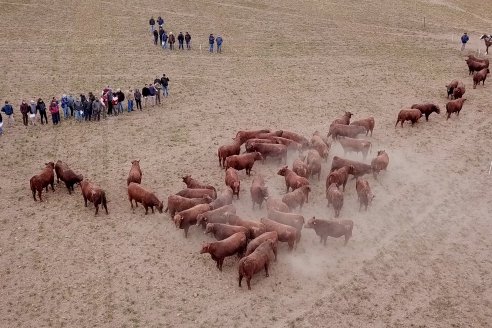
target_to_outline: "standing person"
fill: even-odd
[[[144,105],[144,107],[147,107],[148,98],[150,95],[150,93],[149,88],[147,84],[146,83],[143,89],[142,87],[142,93],[141,91],[144,101],[143,99]]]
[[[119,114],[118,106],[119,102],[118,103],[118,98],[117,94],[113,94],[112,103],[114,109],[114,113],[113,111],[114,116],[118,116]]]
[[[14,125],[14,119],[13,115],[14,111],[13,106],[9,104],[9,103],[6,99],[5,104],[2,108],[1,111],[2,113],[3,111],[8,118],[8,123],[9,127]]]
[[[0,111],[0,136],[3,135],[3,119]]]
[[[67,97],[68,101],[68,106],[70,109],[70,116],[74,116],[74,99],[72,95],[70,93]]]
[[[217,53],[221,53],[221,48],[223,41],[222,37],[220,36],[222,35],[218,35],[216,39],[217,47]]]
[[[81,122],[84,115],[84,108],[79,98],[76,98],[74,102],[74,104],[75,118],[76,122]]]
[[[467,34],[467,32],[463,32],[465,33],[461,36],[461,41],[462,45],[461,50],[462,52],[465,48],[466,44],[469,40],[469,38]]]
[[[141,110],[142,112],[142,106],[141,101],[142,95],[139,89],[135,89],[134,96],[136,104],[136,108]]]
[[[61,107],[63,111],[65,120],[66,119],[69,118],[69,112],[68,99],[66,94],[63,94],[61,100]]]
[[[209,52],[213,53],[211,52],[213,52],[213,47],[214,45],[215,39],[212,33],[209,36]]]
[[[159,79],[156,79],[154,82],[154,87],[156,91],[156,103],[161,104],[161,99],[160,94],[161,96],[161,91],[162,87]]]
[[[37,124],[35,124],[37,111],[36,104],[34,100],[31,100],[30,103],[30,111],[29,116],[32,126],[33,124],[33,126]]]
[[[173,33],[171,32],[173,31],[169,32],[168,40],[169,44],[170,51],[171,50],[173,50],[175,41],[175,37]]]
[[[167,97],[169,94],[169,79],[164,73],[161,79],[161,83],[163,94],[163,96]]]
[[[157,22],[160,28],[162,28],[162,27],[164,23],[164,21],[160,15],[157,20]]]
[[[149,90],[149,96],[152,107],[153,106],[155,105],[156,95],[156,90],[153,84],[151,83],[150,83],[148,88]]]
[[[107,107],[107,115],[113,115],[113,94],[111,89],[109,89],[106,93]]]
[[[117,95],[118,102],[117,109],[119,113],[123,113],[123,103],[125,99],[125,94],[120,90],[122,89],[117,89],[116,95]]]
[[[91,114],[89,110],[90,106],[87,105],[88,101],[86,96],[84,94],[80,94],[80,100],[84,114],[84,120],[86,121],[90,121],[92,113]]]
[[[182,32],[179,32],[177,39],[178,39],[178,49],[180,49],[184,50],[184,36]]]
[[[133,89],[132,91],[131,87],[127,93],[127,97],[126,95],[127,101],[127,108],[128,112],[134,111],[133,110],[134,96]]]
[[[43,125],[43,118],[47,125],[48,122],[46,112],[46,106],[44,102],[40,97],[37,102],[37,103],[36,107],[39,112],[41,120],[41,124]]]
[[[154,44],[157,45],[158,41],[158,39],[159,35],[157,30],[154,30],[153,32],[154,40]]]
[[[186,32],[184,37],[185,39],[186,45],[188,50],[192,49],[191,48],[191,43],[190,45],[191,39],[191,35],[187,32]]]
[[[28,115],[30,112],[30,106],[24,101],[26,100],[22,100],[20,107],[20,111],[22,115],[23,123],[26,126],[28,126]]]
[[[167,42],[168,38],[167,34],[163,29],[162,42],[162,48],[165,49],[167,48]]]
[[[154,32],[155,20],[153,17],[154,16],[152,16],[149,21],[150,29],[151,33],[153,33]]]
[[[159,30],[159,44],[162,45],[164,31],[162,27],[160,27]]]
[[[96,98],[92,103],[92,114],[94,118],[92,119],[95,121],[100,121],[100,115],[102,110],[103,112],[103,106],[99,99]]]
[[[54,96],[50,104],[49,109],[50,113],[51,113],[53,125],[58,125],[60,121],[60,117],[58,101],[57,101]]]

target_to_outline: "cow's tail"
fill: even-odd
[[[104,208],[106,212],[106,214],[108,214],[108,210],[107,206],[108,200],[107,202],[106,196],[104,191],[102,191],[101,194],[101,203]]]

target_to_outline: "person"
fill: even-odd
[[[118,104],[119,104],[118,97],[116,93],[114,93],[112,99],[112,105],[114,109],[115,109],[113,114],[115,115],[113,116],[117,116],[119,115]]]
[[[462,48],[461,46],[461,50],[462,52],[465,48],[466,44],[469,40],[469,38],[467,34],[467,32],[463,32],[465,33],[461,36]]]
[[[162,27],[164,23],[164,21],[160,15],[157,20],[157,22],[160,28],[162,28]]]
[[[147,106],[148,97],[150,96],[150,94],[149,88],[147,84],[146,83],[143,89],[142,87],[142,92],[141,92],[143,99],[144,107],[148,107]]]
[[[152,16],[149,21],[150,29],[151,33],[155,32],[154,31],[155,19],[152,17],[154,16]]]
[[[49,107],[49,110],[52,116],[52,119],[53,125],[58,125],[60,121],[60,117],[58,101],[53,97]]]
[[[14,125],[14,115],[13,117],[14,110],[12,106],[12,104],[11,106],[7,100],[6,99],[5,104],[2,108],[1,111],[2,113],[3,111],[8,118],[8,123],[9,127]]]
[[[129,112],[133,111],[134,95],[133,91],[130,86],[129,92],[128,90],[127,95],[127,108],[128,112]]]
[[[163,96],[167,97],[169,94],[169,79],[164,73],[160,80],[160,83],[162,87],[163,95]]]
[[[0,111],[0,136],[3,135],[3,119]]]
[[[185,39],[186,45],[188,50],[192,49],[191,48],[191,43],[190,45],[191,39],[191,35],[187,32],[186,32],[184,37]]]
[[[148,88],[149,90],[149,96],[152,107],[153,106],[156,104],[156,90],[154,86],[154,84],[150,83]]]
[[[123,103],[125,99],[125,94],[120,90],[122,89],[117,89],[116,95],[117,95],[118,102],[117,109],[119,113],[123,113]]]
[[[213,48],[215,40],[214,36],[212,35],[214,34],[210,34],[209,39],[209,52],[213,53],[211,52],[213,52]]]
[[[178,49],[180,49],[184,50],[184,36],[182,32],[179,32],[177,39],[178,39]]]
[[[109,87],[108,90],[106,92],[107,110],[107,115],[113,115],[113,94],[111,89]]]
[[[160,96],[162,87],[160,83],[160,79],[156,79],[154,82],[155,93],[156,99],[156,103],[161,104],[161,98]]]
[[[135,89],[134,95],[136,104],[136,108],[141,110],[142,112],[142,106],[141,101],[142,95],[139,89]]]
[[[70,93],[67,97],[68,101],[68,106],[70,109],[70,114],[71,112],[70,116],[74,116],[74,99],[72,95]]]
[[[23,123],[26,126],[28,126],[28,115],[30,112],[30,106],[24,101],[26,100],[22,100],[20,107],[20,111],[22,115]]]
[[[162,45],[162,40],[164,32],[163,28],[161,26],[159,29],[159,44]]]
[[[167,34],[163,29],[162,42],[162,48],[165,49],[167,48],[167,42],[168,38]]]
[[[46,124],[48,124],[48,122],[46,112],[46,106],[44,102],[40,97],[37,101],[37,103],[36,107],[39,112],[41,120],[41,124],[43,125],[43,118]]]
[[[170,32],[169,33],[168,39],[169,45],[170,50],[173,50],[174,45],[175,41],[175,37],[172,31]]]
[[[222,37],[220,36],[222,35],[218,35],[216,39],[217,47],[217,53],[221,53],[221,48],[223,41]]]
[[[103,110],[103,106],[99,99],[96,98],[92,104],[92,114],[94,118],[94,121],[100,121],[100,115]]]
[[[154,44],[157,45],[158,43],[158,39],[159,35],[157,30],[154,30],[153,32],[154,40]]]
[[[74,100],[74,104],[75,118],[76,122],[81,122],[84,115],[83,116],[84,112],[83,106],[79,98],[78,97]]]
[[[32,126],[33,124],[33,126],[37,124],[35,124],[37,111],[36,104],[34,100],[31,100],[30,103],[30,111],[29,116]]]
[[[68,99],[66,94],[63,94],[61,100],[61,107],[63,111],[65,120],[66,119],[69,118],[69,112]]]

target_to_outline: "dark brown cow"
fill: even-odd
[[[453,93],[452,98],[455,99],[462,98],[465,92],[466,91],[465,86],[462,82],[459,82],[456,88],[453,89]]]
[[[428,121],[428,119],[431,113],[436,112],[434,113],[440,114],[440,110],[439,106],[431,103],[425,103],[421,104],[414,104],[410,107],[413,109],[417,109],[420,110],[421,114],[425,115],[426,121]]]
[[[320,180],[321,168],[321,157],[317,151],[313,149],[308,151],[306,158],[306,163],[308,167],[309,176],[311,177],[317,174],[318,178],[318,182]]]
[[[312,189],[307,185],[303,186],[302,186],[291,192],[289,192],[285,195],[283,196],[282,201],[289,206],[290,209],[292,210],[298,207],[302,208],[304,204],[304,202],[308,203],[308,199],[309,193]]]
[[[142,172],[139,163],[141,161],[137,160],[133,160],[131,163],[132,165],[130,170],[129,175],[127,179],[127,185],[128,185],[132,182],[139,184],[141,183],[142,177]]]
[[[473,88],[475,89],[477,85],[479,85],[480,82],[483,82],[483,86],[489,72],[491,71],[487,68],[482,70],[481,70],[473,75],[473,81],[474,83]]]
[[[338,140],[340,143],[344,151],[345,156],[348,152],[354,152],[358,153],[361,152],[363,156],[363,159],[366,159],[367,155],[370,151],[372,147],[372,145],[370,141],[365,140],[361,139],[357,139],[345,137],[340,137]]]
[[[275,252],[274,248],[275,248],[273,240],[266,240],[260,245],[250,254],[239,261],[238,270],[239,278],[238,276],[239,287],[241,287],[242,278],[245,277],[247,282],[248,290],[251,290],[250,282],[253,276],[264,268],[265,270],[266,277],[269,277],[268,268],[270,260],[270,256],[271,252]]]
[[[403,109],[399,111],[398,117],[395,126],[396,127],[400,121],[401,123],[401,127],[403,127],[403,123],[406,121],[411,121],[412,127],[419,120],[422,115],[421,111],[418,109]]]
[[[326,182],[326,189],[328,189],[331,184],[334,183],[338,186],[337,187],[343,186],[343,191],[345,191],[345,187],[348,180],[348,175],[350,174],[354,175],[354,166],[352,165],[347,165],[349,166],[344,166],[331,172],[328,176]]]
[[[219,223],[206,223],[205,234],[211,233],[218,241],[228,238],[236,233],[241,232],[245,234],[248,239],[252,236],[249,229],[245,227],[236,225],[225,224]]]
[[[289,208],[281,199],[277,199],[272,197],[267,197],[266,200],[266,204],[267,210],[275,210],[286,213],[290,213],[290,209]]]
[[[389,157],[387,153],[383,150],[379,150],[376,157],[371,162],[371,166],[373,173],[374,178],[376,178],[380,171],[385,170],[386,170],[389,163]]]
[[[232,190],[230,188],[226,187],[210,205],[212,206],[212,209],[217,209],[223,206],[232,204],[233,194]]]
[[[372,138],[373,131],[375,124],[375,122],[374,117],[370,117],[366,118],[354,121],[349,124],[351,125],[355,125],[364,127],[366,130],[366,136],[368,135],[369,131],[371,132],[371,136]]]
[[[334,213],[335,218],[339,217],[341,209],[343,206],[344,199],[342,190],[341,192],[335,183],[332,183],[326,190],[327,206],[333,205],[335,213],[335,215]]]
[[[241,144],[245,143],[247,140],[255,138],[259,138],[257,136],[260,134],[264,133],[268,133],[271,131],[268,129],[261,129],[263,130],[244,131],[238,131],[236,135],[235,140],[239,140]]]
[[[354,115],[350,112],[345,111],[343,116],[340,118],[338,118],[333,121],[332,121],[331,125],[336,124],[349,125],[350,123],[350,118]]]
[[[255,238],[265,232],[266,232],[265,226],[262,224],[256,221],[249,220],[243,219],[238,216],[235,214],[230,213],[226,213],[225,215],[227,220],[227,223],[232,225],[241,226],[245,227],[245,228],[249,229],[251,237]]]
[[[215,191],[217,190],[213,187],[213,186],[205,184],[202,183],[195,179],[190,176],[192,175],[187,175],[182,178],[183,182],[187,185],[187,188],[196,189],[209,189]]]
[[[298,142],[296,143],[300,143],[303,147],[307,147],[309,144],[309,143],[308,139],[303,136],[293,132],[289,131],[283,130],[282,136],[280,137],[285,138]]]
[[[281,163],[283,159],[283,161],[286,162],[287,156],[287,146],[279,144],[257,143],[252,143],[250,149],[247,149],[248,152],[252,152],[256,151],[261,153],[263,157],[264,161],[268,157],[278,158]]]
[[[58,184],[60,180],[64,181],[61,179],[64,170],[68,170],[70,169],[68,165],[60,160],[58,160],[55,164],[54,168],[55,170],[56,177],[57,183]]]
[[[189,227],[192,225],[196,225],[198,215],[206,212],[212,209],[211,204],[199,204],[189,209],[179,212],[174,216],[173,220],[175,224],[176,228],[184,229],[185,238],[187,238]]]
[[[149,206],[154,214],[154,207],[156,207],[160,214],[163,210],[163,202],[159,200],[156,194],[146,189],[139,184],[134,182],[130,182],[128,186],[128,198],[131,204],[131,208],[134,209],[133,202],[135,200],[135,206],[138,207],[138,203],[141,203],[145,209],[145,215],[147,215]]]
[[[475,72],[488,68],[488,63],[483,62],[479,62],[471,59],[467,59],[465,62],[467,63],[469,70],[469,75],[471,75]]]
[[[233,155],[226,158],[225,165],[225,169],[233,168],[236,170],[241,170],[245,169],[247,175],[251,175],[251,170],[256,160],[263,160],[261,153],[257,152],[248,153],[239,155]]]
[[[338,138],[340,136],[355,138],[360,134],[366,134],[367,132],[365,127],[356,125],[350,125],[334,124],[330,126],[329,132],[327,136],[329,137],[331,135],[334,140]]]
[[[245,254],[243,255],[247,256],[250,254],[259,246],[265,241],[269,240],[272,241],[273,245],[273,250],[275,258],[275,262],[277,259],[278,237],[278,235],[276,231],[269,231],[271,232],[266,232],[255,238],[248,243]]]
[[[358,197],[360,204],[359,210],[360,212],[362,207],[364,204],[366,212],[368,206],[372,201],[374,197],[374,196],[369,185],[368,181],[362,178],[357,178],[356,181],[356,189]]]
[[[82,194],[84,201],[85,207],[88,207],[87,202],[88,200],[93,203],[96,209],[95,214],[96,215],[98,214],[99,204],[105,209],[107,215],[108,213],[107,203],[109,202],[106,198],[105,191],[96,185],[83,179],[80,183]]]
[[[309,185],[309,180],[296,174],[296,173],[288,168],[288,166],[285,166],[279,170],[277,174],[285,177],[286,188],[288,193],[290,188],[294,190],[303,186]]]
[[[447,116],[446,120],[448,120],[449,119],[451,114],[455,112],[458,117],[464,103],[466,100],[466,98],[460,98],[451,101],[446,104]]]
[[[54,193],[54,171],[55,165],[52,161],[47,163],[45,163],[45,167],[40,174],[33,176],[30,180],[30,187],[34,200],[37,201],[36,196],[36,192],[37,190],[40,201],[42,201],[42,191],[45,187],[48,192],[48,186],[51,185],[52,190]]]
[[[214,261],[216,261],[217,268],[221,271],[225,257],[232,256],[236,254],[240,256],[244,253],[247,243],[247,239],[244,233],[239,232],[223,240],[209,243],[203,245],[200,254],[209,253]]]
[[[223,145],[218,148],[219,167],[225,167],[225,162],[227,157],[240,154],[241,142],[239,139],[233,139],[233,144]]]
[[[57,181],[62,180],[65,184],[69,192],[70,195],[73,190],[74,192],[74,185],[78,183],[79,185],[82,180],[83,180],[83,176],[75,173],[74,171],[69,168],[67,164],[59,160],[55,165],[55,172],[57,177]]]
[[[235,169],[231,167],[226,170],[225,177],[225,184],[232,189],[233,193],[233,195],[237,195],[237,199],[239,199],[240,185],[239,175]]]
[[[236,214],[236,208],[232,205],[226,205],[216,209],[205,212],[201,214],[197,215],[197,225],[201,225],[204,230],[207,223],[220,223],[227,224],[227,217],[224,215],[227,213],[231,213]]]
[[[217,194],[215,190],[207,189],[196,189],[186,188],[177,193],[176,194],[176,195],[188,198],[203,198],[204,196],[208,196],[212,198],[213,199],[217,198]]]
[[[303,216],[299,214],[287,213],[280,212],[275,210],[268,210],[268,219],[287,225],[294,227],[297,231],[297,241],[298,243],[301,237],[301,231],[304,224],[305,220]]]
[[[331,237],[338,238],[344,235],[345,239],[344,245],[346,245],[348,241],[352,236],[353,224],[353,220],[323,220],[312,217],[307,223],[304,227],[314,229],[316,234],[320,237],[320,243],[322,243],[326,246],[327,237]]]
[[[332,162],[330,173],[337,169],[341,168],[345,166],[352,166],[354,167],[353,174],[354,177],[358,177],[372,172],[372,168],[370,165],[363,163],[346,159],[341,158],[337,156],[334,156]]]
[[[458,86],[458,83],[461,83],[457,80],[453,80],[448,84],[446,85],[447,91],[447,96],[448,98],[452,98],[453,97],[453,93],[454,89]]]
[[[489,65],[489,59],[483,58],[479,58],[473,55],[473,54],[469,54],[471,55],[468,55],[468,59],[470,59],[474,61],[483,63]]]
[[[258,175],[253,178],[252,184],[250,188],[250,192],[253,205],[252,206],[254,210],[255,204],[259,204],[259,208],[261,209],[263,201],[268,197],[268,189],[265,185],[265,182],[263,177]]]
[[[266,231],[276,231],[278,235],[278,241],[283,242],[288,242],[289,250],[292,251],[296,243],[299,238],[296,228],[288,225],[282,224],[272,220],[265,218],[260,218],[260,222],[264,224]]]
[[[201,198],[188,198],[177,195],[168,195],[168,201],[166,209],[164,211],[167,213],[169,210],[170,217],[173,218],[176,213],[190,208],[199,204],[208,204],[212,202],[212,198],[206,195]]]

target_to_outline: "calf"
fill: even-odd
[[[453,93],[454,89],[458,86],[459,81],[457,80],[453,80],[448,84],[446,85],[447,91],[447,96],[448,98],[452,98],[453,97]]]
[[[294,160],[293,164],[292,165],[292,171],[296,173],[297,175],[305,178],[309,178],[308,169],[308,165],[302,160],[298,158],[299,159]]]
[[[309,180],[296,174],[296,173],[288,168],[288,166],[285,166],[279,170],[277,174],[285,177],[285,181],[287,190],[288,193],[290,188],[293,190],[297,189],[303,186],[309,185]]]
[[[261,209],[262,204],[264,200],[268,197],[268,189],[265,185],[264,177],[260,176],[255,176],[253,179],[252,184],[250,188],[250,192],[253,205],[253,209],[255,208],[255,204],[259,204],[259,208]]]
[[[131,204],[131,208],[133,209],[133,199],[135,202],[135,206],[138,207],[138,203],[141,203],[145,209],[145,215],[149,214],[148,213],[149,206],[154,214],[154,205],[161,214],[163,210],[163,202],[159,200],[157,196],[152,192],[146,189],[139,184],[134,182],[130,182],[128,186],[128,198]]]
[[[251,170],[256,160],[263,160],[262,155],[258,152],[249,153],[238,155],[233,155],[226,158],[224,167],[226,170],[230,168],[234,168],[236,170],[241,170],[245,169],[247,175],[251,175]]]
[[[223,167],[225,166],[225,162],[227,157],[240,154],[241,141],[238,139],[233,139],[233,143],[231,144],[220,146],[218,149],[219,166]]]
[[[194,189],[186,188],[175,194],[186,198],[203,198],[204,196],[208,196],[213,199],[217,198],[217,194],[215,190],[207,189]]]
[[[210,203],[212,209],[217,209],[223,206],[232,204],[233,194],[233,192],[229,187],[225,188],[224,189],[212,203]]]
[[[227,223],[232,225],[241,226],[246,228],[249,229],[250,233],[251,234],[247,237],[252,236],[252,238],[255,238],[265,232],[266,232],[265,226],[262,224],[258,222],[250,220],[243,219],[236,215],[231,213],[227,213],[225,214],[227,221]]]
[[[264,160],[268,157],[272,157],[280,159],[279,160],[279,162],[283,162],[282,161],[286,162],[287,154],[287,146],[279,144],[257,143],[252,143],[250,149],[247,149],[248,152],[253,152],[255,151],[260,152]]]
[[[274,231],[269,231],[271,232],[266,232],[255,238],[249,242],[246,249],[245,256],[247,256],[251,254],[254,250],[264,242],[268,240],[272,241],[273,245],[273,251],[275,258],[275,262],[277,259],[278,235],[276,231]]]
[[[422,104],[414,104],[410,107],[413,109],[417,109],[422,113],[420,114],[425,115],[426,121],[428,121],[428,119],[431,113],[435,112],[438,114],[440,114],[440,110],[439,106],[436,105],[431,103],[424,103]]]
[[[67,164],[59,160],[55,165],[55,172],[57,177],[57,181],[62,180],[65,184],[69,192],[70,195],[73,190],[74,192],[74,186],[77,182],[79,185],[82,180],[83,180],[83,176],[75,173],[74,171],[69,168]]]
[[[216,190],[213,186],[205,184],[202,183],[195,179],[190,176],[192,175],[187,175],[182,178],[184,183],[187,185],[187,188],[198,189],[209,189],[215,191],[217,191]]]
[[[335,218],[339,217],[341,209],[343,206],[344,197],[343,196],[343,192],[340,191],[336,184],[337,183],[333,183],[327,188],[326,193],[326,197],[328,202],[327,206],[333,205],[335,213]]]
[[[240,256],[244,253],[246,246],[247,239],[244,233],[238,232],[227,238],[223,240],[209,243],[203,245],[200,254],[209,253],[214,261],[216,261],[217,268],[221,271],[225,257],[231,256],[237,254]]]
[[[290,252],[294,247],[296,242],[299,238],[297,234],[297,230],[293,227],[288,225],[282,224],[272,220],[265,218],[260,218],[260,222],[264,224],[266,231],[276,231],[278,235],[278,240],[281,242],[287,242],[289,247]]]
[[[366,137],[368,134],[370,130],[371,133],[371,138],[375,124],[375,122],[374,117],[369,117],[363,119],[354,121],[349,124],[351,125],[355,125],[364,127],[366,130]]]
[[[275,210],[286,213],[289,213],[290,211],[289,207],[285,204],[282,200],[273,198],[272,197],[268,197],[266,200],[266,204],[267,210]]]
[[[139,161],[140,160],[134,160],[130,163],[132,164],[129,174],[129,175],[127,179],[127,185],[128,185],[132,182],[139,184],[141,183],[142,176],[142,172],[140,168]]]
[[[277,211],[272,209],[273,210],[268,210],[268,219],[287,225],[294,227],[297,231],[297,241],[298,243],[301,237],[301,231],[304,224],[305,220],[303,216],[299,214],[285,213]]]
[[[451,114],[455,112],[458,117],[461,110],[465,101],[466,101],[466,98],[461,98],[450,101],[446,104],[447,116],[446,120],[448,120],[449,119]]]
[[[352,166],[354,167],[352,175],[355,177],[361,176],[365,174],[368,174],[372,172],[372,168],[370,165],[363,163],[346,159],[341,158],[337,156],[334,156],[332,162],[330,173],[336,170],[345,166]]]
[[[258,135],[264,133],[268,133],[271,131],[268,129],[262,129],[262,130],[242,131],[238,131],[235,138],[233,139],[240,141],[241,144],[245,143],[246,141],[250,139],[257,138]]]
[[[284,138],[289,139],[301,144],[303,147],[307,147],[309,143],[308,139],[303,136],[293,132],[283,130],[281,137]]]
[[[239,177],[237,171],[233,168],[229,168],[226,170],[225,179],[225,184],[232,189],[233,193],[233,195],[237,195],[237,199],[239,199],[240,186],[240,182]]]
[[[321,157],[318,152],[319,151],[313,150],[309,150],[306,157],[306,163],[308,168],[309,176],[311,177],[317,174],[318,178],[318,182],[320,180],[321,168]]]
[[[356,181],[356,189],[358,197],[360,204],[359,210],[360,212],[362,207],[364,204],[366,212],[368,206],[372,201],[374,197],[374,196],[371,191],[369,184],[367,180],[361,178],[357,178]]]
[[[99,205],[102,205],[106,212],[106,214],[110,214],[108,212],[107,203],[109,202],[106,198],[105,191],[96,185],[87,181],[88,180],[82,180],[80,183],[83,199],[84,199],[85,207],[87,207],[87,202],[88,200],[93,203],[96,209],[95,214],[96,216],[98,213]]]
[[[329,153],[329,147],[323,140],[320,136],[315,134],[316,135],[313,135],[311,139],[310,146],[314,149],[319,153],[320,157],[327,161]]]
[[[350,174],[354,175],[354,166],[352,165],[348,165],[335,170],[328,175],[326,182],[326,189],[328,189],[331,184],[334,183],[338,186],[337,187],[343,186],[343,191],[345,191],[345,187],[348,180],[348,175]]]
[[[190,208],[199,204],[208,204],[212,202],[212,198],[206,195],[201,198],[188,198],[176,195],[168,195],[168,201],[166,209],[164,210],[167,214],[168,210],[172,219],[177,211],[179,212]]]
[[[403,109],[399,111],[398,117],[395,126],[396,127],[400,121],[401,123],[401,127],[403,127],[403,123],[406,121],[411,121],[412,127],[419,120],[422,115],[421,111],[418,109]]]
[[[239,278],[238,276],[239,287],[241,287],[242,278],[245,277],[247,282],[248,290],[251,290],[250,282],[254,274],[260,271],[264,268],[266,273],[266,277],[269,277],[268,268],[270,260],[270,255],[272,251],[275,252],[274,247],[274,242],[270,240],[266,240],[260,245],[249,255],[243,258],[239,262],[238,268]]]
[[[389,157],[385,151],[381,150],[377,152],[377,157],[372,160],[371,162],[371,166],[373,173],[374,178],[376,178],[380,171],[385,170],[386,170],[389,163]]]
[[[174,216],[173,220],[175,224],[176,228],[184,229],[185,238],[187,238],[189,227],[196,224],[198,215],[206,212],[212,209],[211,204],[199,204],[189,209],[179,212]]]
[[[485,69],[483,69],[473,75],[473,81],[474,83],[473,88],[475,89],[477,85],[479,85],[480,82],[483,82],[483,86],[489,72],[491,71],[487,68]]]
[[[327,237],[331,237],[338,238],[344,235],[345,239],[344,246],[352,236],[353,224],[353,220],[339,220],[335,221],[331,220],[323,220],[312,217],[307,223],[304,227],[314,229],[316,234],[320,237],[320,243],[322,243],[326,246]]]
[[[345,137],[341,137],[337,140],[341,143],[339,144],[341,145],[345,155],[349,152],[354,152],[358,153],[361,152],[363,156],[363,159],[366,159],[367,155],[371,149],[372,145],[369,141],[361,139],[357,139]]]
[[[40,174],[33,176],[30,180],[30,187],[34,200],[37,201],[36,196],[36,192],[37,190],[40,201],[42,202],[42,191],[45,187],[48,192],[48,186],[51,185],[52,190],[54,193],[54,170],[55,166],[53,162],[49,162],[45,163],[45,167]]]
[[[241,226],[233,225],[218,223],[207,223],[205,231],[206,234],[210,233],[214,235],[217,240],[222,240],[227,238],[231,236],[236,233],[241,232],[245,234],[248,239],[249,239],[251,235],[249,229],[245,227]]]
[[[296,189],[294,191],[290,192],[283,196],[282,201],[292,210],[298,207],[302,208],[304,202],[308,203],[308,197],[311,190],[311,188],[310,187],[306,185]]]
[[[461,82],[459,82],[456,88],[453,89],[453,96],[452,94],[453,99],[463,98],[462,97],[465,92],[465,85]]]
[[[365,127],[356,125],[350,125],[334,124],[330,126],[329,130],[328,137],[331,135],[334,140],[339,138],[337,137],[341,136],[355,138],[360,134],[366,134],[367,132]]]
[[[204,230],[207,223],[220,223],[227,224],[227,217],[224,215],[227,213],[231,213],[236,214],[236,208],[232,205],[226,205],[216,209],[205,212],[201,214],[197,215],[197,225],[201,225]]]

